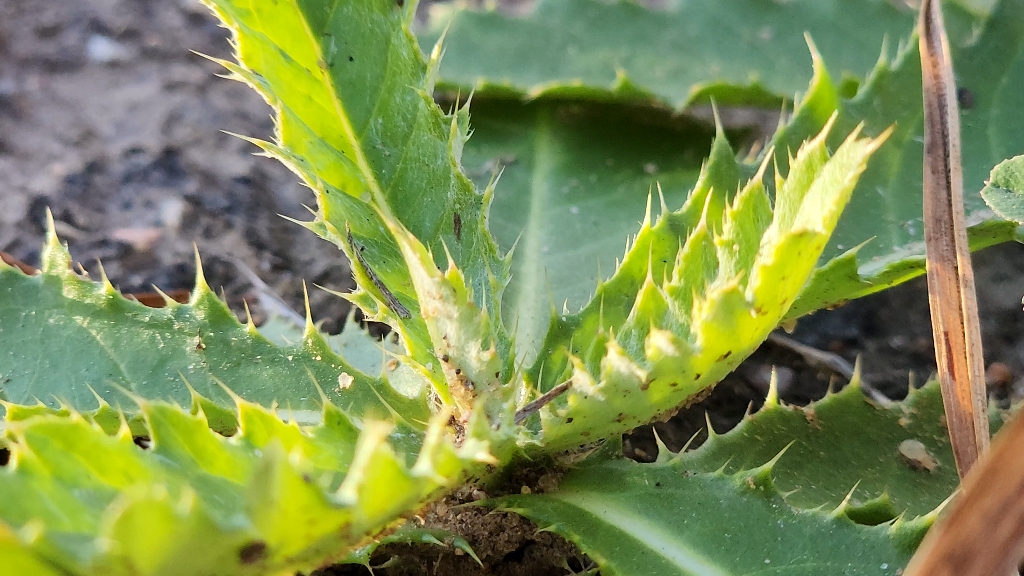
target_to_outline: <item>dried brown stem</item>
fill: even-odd
[[[937,365],[949,431],[958,472],[962,478],[988,446],[987,406],[980,332],[973,274],[967,242],[963,198],[959,118],[954,77],[948,42],[938,0],[922,0],[919,23],[924,105],[924,217],[929,298]]]
[[[566,391],[573,384],[571,379],[556,386],[535,400],[529,403],[517,411],[514,418],[515,424],[520,424],[531,415]]]

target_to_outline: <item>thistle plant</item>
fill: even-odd
[[[0,572],[14,574],[292,574],[339,562],[367,562],[379,542],[423,541],[409,517],[463,486],[482,486],[531,464],[565,471],[559,486],[484,500],[483,505],[516,512],[573,541],[604,574],[737,574],[772,569],[804,573],[897,574],[958,482],[936,387],[929,385],[888,409],[868,404],[855,383],[807,408],[783,406],[774,395],[734,430],[675,456],[662,445],[656,463],[642,464],[621,458],[620,435],[693,404],[756,349],[780,323],[894,285],[924,272],[920,236],[920,69],[913,41],[883,48],[881,34],[910,39],[914,18],[885,1],[753,5],[731,0],[697,7],[684,2],[657,15],[636,4],[541,1],[521,20],[494,12],[435,12],[414,36],[415,1],[367,0],[253,2],[206,0],[231,34],[236,61],[220,61],[230,77],[248,84],[272,106],[276,125],[272,140],[249,139],[264,154],[286,164],[316,196],[314,216],[302,225],[336,245],[350,262],[357,289],[340,295],[395,334],[394,345],[376,343],[350,323],[356,357],[342,358],[310,316],[296,343],[274,345],[250,321],[242,325],[199,275],[190,301],[150,309],[119,294],[107,279],[81,278],[51,226],[38,275],[0,264],[0,393],[5,411],[2,444],[10,459],[0,471]],[[987,65],[967,70],[975,104],[965,119],[965,142],[985,141],[966,162],[974,248],[1015,238],[1017,226],[979,207],[980,170],[991,168],[1024,134],[1003,114],[1009,96],[997,86],[1019,66],[989,56],[1024,29],[1024,7],[1001,1],[989,19],[950,3],[958,57]],[[783,54],[812,61],[810,83],[763,150],[738,156],[725,130],[682,123],[665,112],[714,97],[719,104],[775,104],[791,96],[802,69],[771,71]],[[688,9],[703,26],[737,17],[741,36],[752,32],[765,46],[731,54],[724,44],[675,44],[669,31],[693,26]],[[548,71],[528,59],[507,59],[500,43],[545,37],[552,26],[566,35],[527,45],[544,61],[544,51],[575,53],[560,42],[584,41],[582,55]],[[851,28],[819,49],[802,34],[848,16],[884,23],[870,43]],[[826,67],[833,52],[844,66],[861,66],[866,79],[835,82]],[[629,46],[612,71],[586,55]],[[652,43],[615,29],[616,22],[644,27]],[[712,58],[722,66],[690,67],[686,56]],[[982,30],[968,44],[966,26]]]

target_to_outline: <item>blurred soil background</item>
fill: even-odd
[[[165,290],[191,288],[194,277],[193,243],[200,249],[208,282],[237,309],[251,288],[232,257],[251,269],[297,310],[302,310],[302,280],[340,291],[349,288],[352,281],[340,250],[277,215],[310,219],[302,204],[314,203],[313,195],[284,167],[275,161],[254,156],[254,146],[223,132],[269,137],[273,129],[269,107],[246,85],[216,77],[223,68],[189,51],[229,58],[228,34],[197,0],[6,0],[0,3],[0,249],[34,265],[38,263],[47,207],[52,210],[58,232],[75,257],[97,279],[99,259],[112,282],[123,291],[148,291],[153,284]],[[325,320],[325,329],[336,332],[347,311],[346,302],[314,288],[310,294],[316,318]]]
[[[3,0],[0,4],[0,250],[38,267],[48,207],[72,254],[94,278],[99,278],[98,260],[115,286],[126,292],[191,288],[195,272],[193,243],[202,255],[207,280],[241,314],[243,301],[258,299],[244,268],[253,271],[294,310],[303,310],[302,281],[342,291],[353,286],[348,267],[340,250],[278,215],[308,220],[303,204],[313,204],[315,198],[278,162],[252,155],[255,147],[224,132],[271,138],[270,108],[245,85],[216,77],[221,67],[189,51],[229,58],[228,35],[196,0]],[[851,362],[860,357],[865,380],[888,396],[901,399],[910,380],[922,384],[934,369],[926,289],[923,279],[800,321],[793,339]],[[705,401],[657,428],[662,439],[675,449],[704,427],[705,411],[719,433],[734,425],[751,405],[760,405],[773,365],[777,368],[782,400],[802,404],[822,396],[830,385],[841,387],[846,379],[782,345],[767,343]],[[975,260],[988,375],[993,397],[1002,403],[1022,395],[1024,377],[1024,246],[1006,245],[978,254]],[[338,331],[348,310],[346,301],[311,287],[312,314],[330,332]],[[650,428],[630,436],[626,444],[638,459],[652,458],[657,450]]]

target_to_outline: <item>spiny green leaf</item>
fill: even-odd
[[[805,34],[812,36],[832,68],[859,79],[871,68],[885,38],[902,38],[914,26],[914,11],[886,0],[806,0],[771,2],[755,0],[675,1],[660,9],[650,9],[629,1],[602,2],[597,0],[539,0],[524,17],[505,15],[493,8],[484,10],[433,8],[431,27],[420,40],[430,47],[445,28],[445,55],[440,70],[441,86],[476,90],[479,97],[514,95],[527,98],[549,96],[604,100],[653,101],[677,110],[712,97],[720,103],[762,104],[779,102],[804,89],[811,75],[803,64],[806,51]],[[974,18],[955,5],[947,5],[947,19],[957,40],[969,34]]]
[[[351,2],[312,0],[249,3],[237,0],[206,0],[233,34],[237,64],[223,62],[234,75],[256,89],[276,111],[275,143],[254,142],[293,169],[316,194],[320,210],[309,227],[342,248],[351,260],[360,291],[349,297],[373,319],[389,323],[400,332],[409,355],[445,401],[450,400],[411,279],[394,235],[407,229],[443,264],[447,253],[466,277],[470,294],[478,306],[498,311],[501,291],[507,280],[508,270],[485,226],[490,193],[479,193],[460,170],[462,147],[468,136],[468,114],[464,107],[453,115],[444,115],[431,98],[437,53],[429,66],[408,29],[416,4],[382,0]],[[509,346],[500,323],[494,323],[492,338],[503,352]]]
[[[541,2],[525,19],[472,9],[456,12],[449,31],[442,78],[449,73],[455,83],[478,82],[475,110],[485,108],[488,94],[544,95],[546,88],[578,98],[644,102],[650,97],[674,107],[707,89],[723,102],[758,100],[729,81],[725,69],[741,71],[734,81],[747,86],[751,77],[770,79],[780,85],[769,96],[781,100],[804,88],[811,71],[797,65],[806,49],[802,32],[807,29],[824,56],[816,55],[811,88],[786,128],[776,138],[776,146],[785,153],[818,132],[837,107],[841,113],[835,134],[844,134],[863,121],[866,135],[877,135],[895,124],[895,133],[860,185],[807,290],[788,315],[789,319],[883,289],[924,273],[920,192],[921,129],[920,71],[914,39],[890,62],[886,49],[864,85],[849,81],[848,74],[861,75],[877,58],[882,38],[899,39],[913,30],[914,14],[885,2],[844,0],[832,2],[749,3],[739,0],[686,10],[687,2],[675,3],[665,11],[653,11],[628,3],[576,2]],[[987,218],[977,191],[993,164],[1020,151],[1024,126],[1008,91],[998,89],[1016,75],[1021,59],[1003,54],[1021,42],[1024,18],[1014,2],[999,3],[988,20],[954,2],[946,2],[945,12],[965,101],[974,107],[964,111],[965,178],[972,250],[1013,239],[1016,227]],[[547,269],[529,276],[550,282],[558,306],[567,297],[575,304],[591,285],[562,278],[593,278],[593,260],[610,261],[619,251],[593,240],[575,243],[586,250],[584,266],[557,266],[558,260],[577,255],[573,248],[560,252],[548,241]],[[528,198],[537,180],[515,174],[526,170],[514,165],[508,167],[492,220],[517,224],[508,230],[496,226],[496,234],[506,247],[524,230],[522,198]],[[484,158],[474,148],[495,149],[491,141],[531,134],[530,122],[516,125],[507,120],[493,132],[485,119],[467,144],[467,158]],[[715,57],[718,38],[739,31],[730,45],[764,42],[770,47],[742,52],[719,69],[693,64]],[[493,39],[512,28],[534,49],[551,57],[523,58]],[[591,167],[561,163],[561,179],[585,183],[592,174],[605,175]],[[627,156],[635,149],[655,157],[663,145],[623,145],[616,152],[608,142],[607,160]],[[677,32],[702,18],[719,19],[697,31],[710,39],[690,42]],[[539,323],[544,314],[535,310],[525,321],[530,335],[540,333]],[[614,96],[602,76],[626,79]],[[574,158],[574,151],[561,140],[557,157]],[[479,61],[479,74],[466,72],[470,54]],[[870,26],[836,26],[835,22],[854,22],[870,17]],[[610,221],[632,223],[635,208]],[[781,20],[749,16],[766,12],[789,15]],[[770,40],[757,40],[757,31],[774,29]],[[516,198],[513,210],[505,214],[503,198]],[[680,57],[672,48],[711,56]],[[825,71],[825,64],[844,80],[834,82]],[[567,28],[569,34],[549,34],[547,27]],[[660,76],[660,70],[680,68],[680,74]],[[584,26],[608,33],[584,35]],[[596,148],[593,137],[578,146]],[[597,43],[589,51],[572,48]],[[629,23],[643,20],[640,32]],[[734,3],[746,9],[727,10]]]
[[[106,281],[96,283],[80,277],[70,269],[70,256],[51,231],[44,251],[41,274],[30,276],[0,262],[0,348],[7,355],[0,368],[0,393],[7,402],[26,406],[40,400],[53,407],[58,401],[79,412],[104,411],[116,430],[119,417],[110,405],[131,410],[135,398],[172,401],[184,405],[200,402],[212,420],[216,406],[233,409],[235,404],[227,390],[266,407],[278,405],[301,420],[304,415],[318,419],[325,398],[357,418],[368,416],[395,420],[405,432],[421,431],[430,414],[424,395],[409,399],[393,389],[384,377],[372,377],[359,372],[333,351],[310,322],[299,343],[283,347],[274,346],[251,325],[240,325],[232,312],[216,297],[199,274],[196,289],[188,305],[169,302],[166,308],[152,309],[123,297]],[[229,433],[234,423],[226,423],[217,429]]]
[[[546,392],[562,382],[571,381],[568,391],[540,411],[541,442],[549,449],[565,448],[626,430],[673,411],[721,379],[761,343],[787,311],[808,278],[865,164],[881,141],[849,136],[831,159],[825,144],[828,129],[800,149],[785,179],[777,178],[774,212],[759,173],[736,193],[741,172],[723,139],[686,204],[677,212],[664,211],[655,225],[646,220],[616,273],[598,288],[594,299],[579,314],[555,317],[541,353],[526,378],[539,391]]]
[[[811,311],[871,293],[924,273],[922,207],[923,108],[920,96],[921,74],[916,36],[910,39],[892,62],[883,57],[854,97],[843,97],[819,60],[815,62],[816,73],[811,89],[797,107],[792,119],[773,139],[778,150],[795,149],[804,139],[816,133],[837,109],[837,133],[862,124],[867,135],[876,135],[894,125],[894,131],[861,179],[848,208],[823,257],[834,259],[824,264],[788,315],[793,318]],[[1016,226],[991,215],[979,193],[992,167],[1024,148],[1024,117],[1017,95],[1006,88],[1024,73],[1024,5],[1015,1],[998,2],[975,40],[967,44],[952,42],[951,50],[960,89],[965,210],[969,227],[968,236],[973,250],[1016,238]],[[836,146],[839,140],[833,137],[829,145]]]
[[[1024,193],[1024,156],[1018,156],[1000,163],[993,169],[982,193],[985,202],[997,213],[1004,218],[1020,223],[1024,223],[1024,203],[1021,198]]]
[[[513,358],[495,337],[494,323],[500,324],[500,318],[492,319],[487,308],[481,309],[474,303],[472,291],[461,271],[450,259],[446,273],[441,272],[421,243],[406,230],[395,230],[395,237],[401,248],[422,307],[423,318],[434,346],[434,351],[456,409],[456,418],[463,422],[473,417],[485,417],[486,425],[507,431],[512,427],[515,408],[513,397],[515,393],[514,387],[503,385],[512,374]]]
[[[595,458],[566,474],[555,491],[540,495],[517,495],[498,499],[497,505],[529,517],[542,527],[569,538],[600,566],[602,576],[775,574],[798,575],[840,574],[895,575],[903,568],[931,519],[892,526],[860,526],[842,515],[791,508],[771,482],[771,465],[730,475],[719,473],[691,473],[679,465],[639,464],[631,461]]]
[[[0,556],[4,562],[4,568],[8,573],[29,576],[64,576],[58,569],[35,556],[22,545],[17,536],[12,530],[0,523]]]
[[[355,321],[353,308],[347,317],[343,330],[338,334],[324,337],[334,352],[345,359],[355,368],[365,374],[384,374],[391,387],[408,397],[420,397],[428,383],[420,374],[398,359],[404,353],[394,333],[389,334],[383,339],[377,339]],[[278,315],[271,315],[259,328],[259,332],[273,343],[282,346],[291,346],[302,341],[305,326]]]
[[[10,463],[0,470],[0,548],[9,548],[15,562],[44,562],[64,574],[143,575],[211,575],[281,573],[312,569],[355,549],[369,537],[418,507],[441,487],[449,486],[493,460],[488,436],[475,435],[481,428],[473,428],[457,448],[446,437],[447,413],[432,419],[417,457],[397,451],[388,440],[392,426],[383,422],[364,422],[359,426],[330,403],[325,407],[321,425],[309,427],[281,420],[274,412],[238,399],[239,429],[230,439],[214,433],[202,414],[192,415],[175,406],[159,402],[143,402],[141,409],[152,445],[147,451],[136,446],[126,425],[111,435],[75,412],[64,416],[46,414],[6,423]]]
[[[870,514],[885,520],[906,513],[911,517],[928,514],[942,504],[959,485],[943,415],[942,399],[937,383],[933,381],[921,389],[912,389],[907,399],[888,407],[873,406],[864,396],[856,378],[850,386],[806,407],[780,405],[772,397],[761,410],[743,420],[735,429],[724,435],[711,434],[707,442],[696,450],[679,456],[679,464],[688,470],[736,472],[756,466],[782,453],[772,470],[774,482],[789,504],[801,508],[842,509],[852,516]],[[915,441],[927,451],[923,462],[914,459]],[[1003,420],[993,411],[992,430],[997,430]]]
[[[615,270],[627,239],[636,232],[651,196],[660,190],[669,206],[681,206],[699,175],[701,165],[715,132],[690,120],[665,121],[666,115],[638,109],[624,110],[618,107],[548,102],[525,105],[478,100],[473,103],[473,137],[467,144],[464,163],[469,173],[483,185],[497,172],[501,172],[489,223],[501,246],[513,249],[512,277],[505,294],[502,313],[508,326],[516,326],[516,346],[519,356],[532,362],[548,327],[553,307],[557,313],[566,302],[570,310],[576,310],[592,297],[601,271],[607,276]]]

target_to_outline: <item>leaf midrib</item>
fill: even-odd
[[[529,189],[530,199],[529,214],[526,225],[521,234],[522,250],[517,249],[514,257],[525,264],[519,270],[515,303],[512,309],[516,316],[513,320],[517,326],[517,339],[520,351],[525,356],[532,356],[539,346],[546,323],[532,320],[541,314],[544,303],[542,284],[542,260],[544,225],[543,220],[550,191],[549,184],[554,167],[554,143],[551,132],[552,110],[545,106],[538,113],[536,120],[536,135],[534,139],[533,167]],[[541,328],[540,332],[535,333],[537,327]]]
[[[596,521],[606,524],[629,536],[680,569],[680,573],[696,576],[732,576],[727,572],[707,558],[699,554],[686,543],[675,537],[679,533],[667,533],[648,519],[621,506],[604,492],[574,492],[566,490],[549,494],[551,497],[573,506],[595,517]]]

